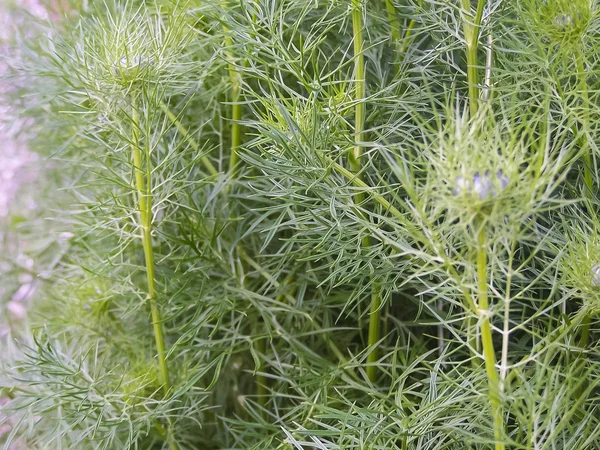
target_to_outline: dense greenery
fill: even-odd
[[[23,38],[13,72],[21,117],[32,117],[31,147],[54,162],[47,175],[53,188],[35,217],[10,222],[23,239],[45,239],[45,245],[29,249],[36,261],[50,261],[37,294],[31,324],[3,342],[4,361],[0,387],[11,400],[4,410],[12,432],[4,434],[5,449],[18,440],[38,449],[541,449],[600,449],[600,329],[597,313],[600,309],[599,101],[600,9],[594,0],[202,0],[141,2],[109,0],[76,5],[79,11],[52,23],[26,22],[39,39]]]

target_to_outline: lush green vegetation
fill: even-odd
[[[270,0],[109,1],[77,6],[82,11],[53,24],[27,22],[41,38],[20,40],[22,58],[13,65],[22,117],[32,117],[32,147],[54,162],[47,181],[54,186],[35,217],[11,222],[23,239],[44,239],[45,245],[31,247],[32,257],[54,262],[37,292],[31,326],[3,344],[4,360],[0,389],[11,400],[5,410],[12,432],[4,434],[5,448],[18,440],[39,449],[505,449],[600,449],[600,326],[600,229],[598,188],[600,9],[593,0]]]

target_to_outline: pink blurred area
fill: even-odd
[[[11,43],[16,32],[27,32],[23,25],[28,13],[42,19],[54,20],[66,12],[66,0],[51,0],[47,8],[38,0],[0,0],[0,239],[0,251],[4,254],[17,254],[17,259],[28,260],[33,267],[34,262],[19,249],[20,244],[3,225],[9,223],[11,214],[25,214],[36,207],[35,189],[38,167],[38,156],[27,148],[27,120],[19,116],[9,100],[14,81],[9,76],[8,62],[19,58],[19,54]],[[16,281],[20,286],[15,292],[0,288],[0,298],[2,298],[0,326],[0,340],[12,339],[13,327],[18,327],[21,322],[27,318],[29,301],[35,289],[33,278],[25,269]],[[9,412],[11,399],[0,396],[0,442],[3,446],[2,438],[9,435],[15,423]],[[29,448],[26,442],[14,440],[7,448],[11,450],[25,450]],[[0,264],[0,275],[5,268],[6,262]],[[2,357],[2,349],[0,341],[0,357]],[[28,195],[20,195],[25,190]],[[23,9],[27,14],[22,14]]]
[[[43,19],[49,19],[48,10],[37,0],[21,0],[17,2],[0,1],[0,144],[0,197],[0,221],[7,216],[10,212],[19,189],[24,183],[35,183],[35,170],[34,166],[37,156],[27,149],[26,140],[22,132],[26,129],[26,121],[20,118],[11,106],[10,101],[6,94],[10,93],[13,81],[8,75],[7,61],[18,57],[11,43],[12,36],[21,26],[22,21],[15,17],[25,17],[14,12],[19,8],[26,11],[30,14]],[[28,201],[29,205],[16,205],[20,207],[33,207],[33,201]]]

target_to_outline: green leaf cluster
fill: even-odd
[[[404,449],[600,449],[600,228],[598,187],[600,8],[590,0],[464,0],[250,0],[124,1],[78,2],[78,13],[53,24],[30,21],[40,39],[18,39],[20,57],[12,61],[15,103],[23,117],[31,117],[30,146],[54,163],[48,174],[50,189],[36,216],[12,221],[22,239],[46,239],[29,251],[45,269],[28,325],[4,340],[0,390],[9,399],[0,420],[10,430],[0,436],[5,449],[19,442],[38,449]],[[12,284],[21,267],[17,265],[4,276]]]

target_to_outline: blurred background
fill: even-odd
[[[28,100],[19,96],[20,81],[10,68],[18,67],[19,55],[16,43],[21,39],[42,39],[35,29],[27,26],[32,16],[42,19],[59,20],[68,10],[67,1],[57,0],[46,2],[35,0],[0,0],[0,296],[0,338],[3,344],[0,348],[6,352],[11,346],[11,342],[23,335],[28,326],[29,303],[43,278],[44,271],[53,257],[47,253],[59,253],[49,245],[48,238],[36,239],[35,229],[23,229],[20,225],[30,220],[38,226],[44,226],[40,205],[43,193],[51,188],[45,175],[47,163],[27,147],[31,137],[32,124],[18,115],[14,102]],[[1,393],[0,398],[0,416],[3,409],[10,401],[10,393]],[[11,424],[3,424],[0,428],[0,438],[11,431]],[[12,444],[12,450],[25,449],[24,444]],[[48,257],[35,258],[46,253]],[[7,355],[0,355],[4,360]]]

